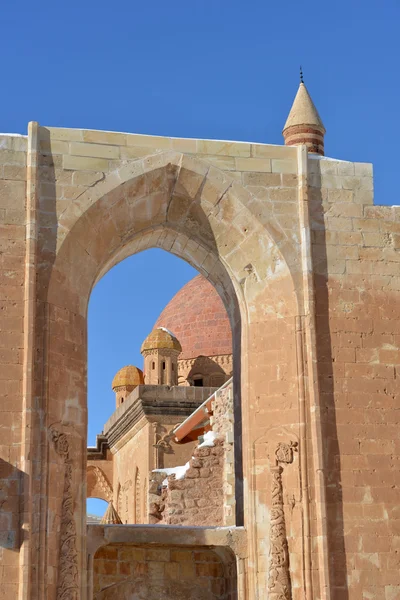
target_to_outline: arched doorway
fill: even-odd
[[[237,374],[235,392],[237,524],[242,524],[244,514],[252,532],[250,543],[253,555],[258,555],[256,522],[265,527],[255,514],[258,501],[253,493],[255,472],[252,466],[255,441],[264,435],[269,412],[274,422],[290,427],[298,422],[297,408],[289,406],[296,389],[294,326],[297,305],[293,281],[285,256],[295,261],[292,241],[282,234],[282,228],[262,225],[252,204],[252,195],[238,183],[204,162],[172,153],[151,157],[119,168],[68,206],[57,222],[58,237],[54,241],[52,258],[46,266],[49,277],[45,319],[46,343],[44,350],[45,370],[47,374],[47,421],[48,449],[52,466],[49,486],[55,493],[54,509],[65,530],[74,530],[75,545],[67,556],[48,555],[47,562],[59,573],[57,590],[67,585],[64,573],[76,566],[73,584],[84,596],[85,542],[83,515],[85,496],[82,484],[85,472],[86,430],[86,314],[88,298],[95,282],[110,268],[125,257],[148,248],[158,247],[173,253],[187,261],[212,282],[223,300],[230,319],[233,335],[233,363]],[[280,410],[279,399],[282,393],[289,403],[285,414]],[[73,496],[78,509],[73,516],[67,508]],[[276,359],[286,375],[283,382],[276,372]],[[275,348],[269,357],[265,345]],[[41,508],[45,515],[48,509],[45,502]],[[256,417],[263,414],[262,424]]]

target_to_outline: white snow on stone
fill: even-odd
[[[26,134],[12,133],[0,133],[0,137],[20,137],[27,138],[28,136]]]
[[[203,442],[198,446],[198,448],[207,447],[211,447],[215,445],[214,442],[217,437],[217,434],[213,431],[209,431],[204,434]]]
[[[313,153],[309,153],[308,156],[309,159],[316,160],[320,161],[329,160],[337,162],[341,162],[348,163],[346,162],[351,162],[353,161],[348,161],[331,157],[327,156],[323,156],[318,154]]]
[[[170,330],[166,328],[161,326],[156,329],[160,329],[166,332],[173,337],[175,337],[175,336]]]
[[[185,465],[181,466],[167,468],[161,469],[156,469],[152,471],[155,472],[164,473],[167,477],[163,480],[162,485],[163,486],[167,486],[168,484],[168,476],[173,475],[174,475],[177,480],[183,479],[187,470],[188,470],[190,466],[191,465],[188,461]]]

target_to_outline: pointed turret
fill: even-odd
[[[103,517],[100,522],[102,524],[122,524],[122,522],[116,510],[113,505],[112,501],[110,501],[106,511]]]
[[[300,70],[300,84],[291,109],[283,130],[285,145],[292,145],[305,144],[309,152],[324,155],[324,135],[326,131],[318,112],[304,83],[302,73]]]

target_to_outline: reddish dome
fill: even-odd
[[[201,355],[206,356],[213,356],[232,353],[232,340],[230,324],[224,305],[214,287],[202,275],[198,275],[184,286],[173,298],[165,308],[158,319],[154,327],[164,327],[168,329],[177,337],[182,347],[182,352],[178,358],[195,358]]]

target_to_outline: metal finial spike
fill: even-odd
[[[302,67],[300,64],[300,83],[304,83],[303,74]]]

